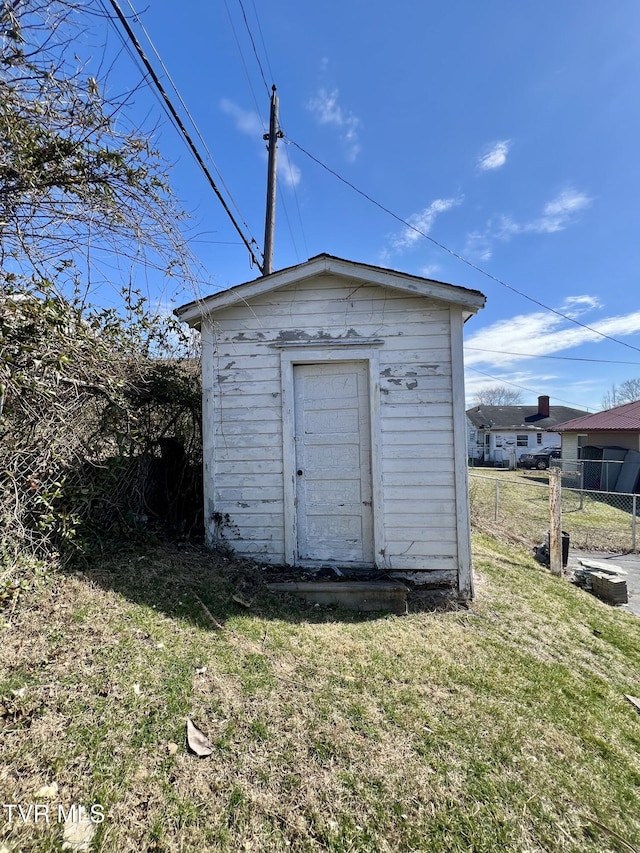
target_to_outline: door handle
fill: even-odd
[[[303,470],[298,468],[297,473],[298,476],[302,476],[303,474]]]

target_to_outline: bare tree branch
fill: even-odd
[[[477,392],[474,398],[475,405],[491,405],[496,406],[513,405],[517,405],[521,403],[522,395],[520,391],[504,386],[497,385],[485,388]]]

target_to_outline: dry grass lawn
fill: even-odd
[[[152,545],[96,562],[82,573],[48,574],[4,609],[0,650],[0,789],[4,806],[0,821],[0,851],[32,853],[63,850],[124,851],[463,851],[640,851],[640,716],[624,696],[640,694],[640,621],[608,607],[563,580],[552,579],[524,550],[476,535],[477,597],[471,609],[429,609],[415,599],[408,616],[361,616],[272,598],[255,568],[196,551]],[[185,721],[190,716],[214,746],[211,757],[198,759],[185,748]],[[95,809],[84,840],[74,840],[63,819],[73,804]],[[233,599],[238,594],[252,603],[247,609]],[[27,806],[40,803],[37,821]]]
[[[476,468],[470,471],[470,505],[474,526],[484,532],[532,546],[540,543],[549,527],[549,495],[547,471],[509,471]],[[570,536],[572,547],[588,550],[615,551],[625,553],[633,549],[633,500],[631,496],[562,488],[562,526]],[[636,526],[636,546],[640,545],[640,525]],[[636,514],[640,513],[640,498],[636,498]],[[496,514],[496,490],[497,494],[497,519]]]

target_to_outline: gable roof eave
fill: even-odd
[[[484,307],[486,298],[481,292],[380,267],[345,260],[328,255],[322,254],[302,263],[227,289],[176,308],[174,312],[178,318],[192,326],[199,326],[202,317],[266,293],[278,290],[291,284],[304,281],[316,276],[331,274],[358,282],[373,284],[458,305],[463,309],[465,320]]]

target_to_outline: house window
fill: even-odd
[[[516,438],[517,438],[517,446],[520,447],[528,447],[528,434],[518,434]]]
[[[540,432],[539,431],[536,435],[537,443],[538,445],[542,445],[542,433]]]

